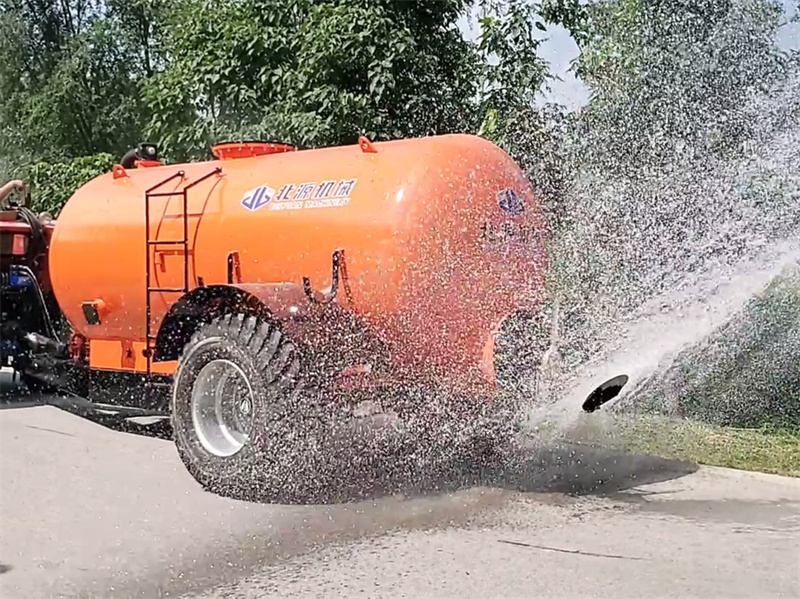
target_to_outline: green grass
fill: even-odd
[[[714,466],[800,477],[800,428],[792,430],[760,429],[746,429],[715,426],[694,421],[671,419],[659,416],[612,416],[596,420],[588,419],[566,436],[582,441],[644,454]]]

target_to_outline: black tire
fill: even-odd
[[[185,346],[174,376],[171,409],[174,441],[181,459],[190,473],[205,490],[224,496],[256,501],[292,501],[291,492],[304,492],[295,484],[289,484],[288,477],[293,474],[292,457],[298,454],[292,450],[291,436],[303,427],[300,421],[300,403],[304,382],[300,372],[302,361],[299,350],[284,334],[278,325],[254,316],[228,314],[200,327]],[[192,409],[192,392],[202,369],[214,360],[223,360],[235,366],[235,372],[246,381],[252,398],[249,436],[239,451],[229,456],[216,455],[205,446],[194,424]]]

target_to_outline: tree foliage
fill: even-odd
[[[209,145],[227,139],[257,138],[279,140],[307,147],[354,142],[361,133],[377,140],[460,131],[477,132],[488,113],[495,120],[497,140],[513,148],[514,124],[530,113],[532,101],[547,76],[547,67],[537,56],[538,43],[531,31],[544,27],[537,5],[517,0],[439,0],[435,3],[394,0],[67,0],[53,4],[39,0],[2,0],[0,47],[0,157],[17,165],[39,160],[56,161],[103,152],[119,155],[144,138],[164,144],[169,159],[207,158]],[[458,20],[477,6],[483,11],[482,36],[477,43],[465,40],[458,28]]]
[[[581,29],[576,38],[582,51],[576,65],[576,74],[589,85],[593,93],[590,105],[581,120],[581,135],[587,155],[605,172],[632,172],[644,166],[657,169],[677,158],[702,158],[710,154],[727,155],[752,133],[751,126],[756,109],[750,101],[755,94],[763,93],[784,76],[787,68],[787,56],[775,45],[775,36],[781,20],[782,6],[778,0],[655,0],[607,0],[588,5],[580,22],[566,24]]]
[[[120,153],[139,140],[145,119],[146,109],[139,91],[139,83],[143,74],[141,62],[136,58],[136,39],[130,32],[132,22],[128,15],[131,7],[114,0],[104,3],[87,0],[73,0],[54,3],[38,1],[6,0],[0,18],[0,123],[0,156],[20,162],[38,160],[61,160],[99,152]]]
[[[306,147],[353,142],[360,133],[381,139],[459,131],[481,132],[504,147],[523,163],[540,164],[541,145],[532,132],[554,129],[533,102],[549,76],[547,64],[539,57],[541,34],[551,22],[567,27],[582,50],[575,71],[594,92],[589,108],[574,120],[585,157],[604,169],[669,160],[674,154],[725,150],[748,134],[750,112],[742,108],[753,92],[778,79],[788,65],[772,39],[781,16],[778,0],[704,0],[697,2],[610,0],[588,3],[578,0],[439,0],[435,3],[391,0],[98,0],[0,0],[0,158],[18,164],[41,160],[59,161],[100,152],[118,155],[144,138],[165,144],[170,159],[206,157],[209,145],[229,138],[269,138]],[[464,39],[457,27],[459,19],[477,9],[482,32],[476,44]]]
[[[35,212],[47,211],[56,219],[60,210],[72,194],[80,187],[93,178],[110,171],[117,161],[116,157],[107,153],[96,154],[96,155],[80,157],[68,161],[51,163],[45,162],[38,162],[28,166],[25,178],[31,189],[33,202],[31,207]]]
[[[377,140],[473,129],[475,118],[473,107],[480,67],[475,49],[461,37],[455,22],[467,4],[462,0],[449,0],[435,3],[338,1],[184,0],[179,14],[173,13],[164,42],[170,60],[166,68],[144,85],[151,110],[149,133],[179,155],[192,155],[218,140],[233,138],[264,138],[283,141],[306,147],[354,142],[361,133]]]

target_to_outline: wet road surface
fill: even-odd
[[[370,500],[330,505],[258,505],[221,498],[203,492],[184,469],[171,442],[112,430],[49,406],[0,409],[0,597],[12,599],[63,597],[188,597],[199,598],[270,597],[754,597],[800,597],[800,480],[705,468],[648,457],[609,453],[592,447],[528,448],[522,460],[478,486],[445,480],[447,490],[436,493],[377,496]]]
[[[797,487],[776,479],[705,468],[681,480],[648,485],[611,497],[534,494],[509,496],[503,507],[474,519],[469,526],[429,531],[403,531],[379,539],[330,548],[268,568],[235,584],[190,596],[196,599],[221,599],[225,597],[413,597],[485,598],[490,597],[748,597],[800,597],[800,516]]]

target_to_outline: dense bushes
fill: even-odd
[[[109,172],[118,159],[110,154],[103,153],[90,156],[79,157],[70,161],[51,163],[41,162],[30,165],[24,178],[32,190],[32,208],[35,212],[46,211],[56,217],[63,206],[72,194],[81,186],[93,178],[105,172]]]

